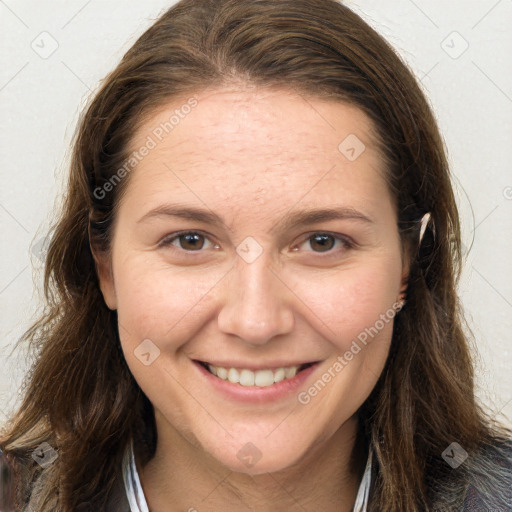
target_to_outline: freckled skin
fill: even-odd
[[[228,474],[230,484],[254,497],[260,510],[276,510],[290,502],[282,483],[293,482],[295,500],[311,501],[324,510],[350,510],[360,480],[349,472],[348,461],[356,430],[356,412],[373,388],[385,363],[393,329],[390,321],[308,405],[299,404],[296,396],[263,405],[238,405],[212,391],[199,380],[191,359],[234,359],[252,361],[287,360],[322,361],[309,387],[348,349],[356,336],[377,321],[396,301],[407,272],[403,264],[393,202],[385,182],[382,160],[372,141],[370,120],[359,110],[341,103],[301,97],[289,91],[242,89],[209,90],[197,95],[198,105],[133,170],[116,220],[111,261],[101,263],[101,287],[108,306],[117,309],[123,353],[135,378],[155,407],[158,435],[157,454],[141,474],[149,504],[156,509],[169,498],[186,509],[204,497]],[[338,206],[352,207],[370,217],[371,223],[346,219],[332,220],[272,234],[270,230],[289,211]],[[167,201],[209,209],[225,219],[225,227],[166,216],[151,217],[138,222],[146,213]],[[175,100],[144,122],[131,143],[134,150],[185,101]],[[183,238],[163,247],[159,241],[181,230],[200,231],[199,250],[186,252]],[[333,239],[326,253],[307,236],[325,231],[350,237],[357,245],[352,249]],[[160,356],[149,366],[142,365],[133,352],[143,339],[149,339],[160,349]],[[367,149],[352,163],[337,148],[349,134],[355,134]],[[264,251],[250,264],[235,252],[238,245],[250,235]],[[262,453],[261,459],[249,469],[236,455],[246,443],[252,443]],[[207,503],[236,510],[227,488],[221,485]],[[266,473],[278,474],[280,485]]]

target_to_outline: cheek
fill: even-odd
[[[181,270],[157,263],[143,254],[125,258],[114,266],[114,274],[117,302],[117,310],[120,336],[124,346],[128,346],[132,349],[145,339],[150,339],[163,350],[176,348],[186,342],[194,333],[194,329],[200,329],[202,324],[207,320],[209,296],[226,272],[220,269],[198,270],[189,268]]]
[[[310,311],[307,321],[329,342],[335,353],[329,358],[324,366],[324,371],[312,385],[298,396],[300,403],[314,408],[315,416],[324,419],[324,424],[329,425],[324,434],[328,437],[359,408],[370,394],[383,370],[389,351],[393,330],[393,321],[397,311],[393,307],[396,301],[400,285],[400,273],[393,261],[365,266],[360,266],[317,280],[314,288],[303,285],[300,292]]]
[[[318,275],[313,279],[302,280],[294,276],[293,285],[297,295],[307,307],[303,310],[309,322],[342,352],[348,349],[355,338],[364,338],[364,333],[376,326],[381,338],[390,337],[392,329],[392,319],[395,313],[393,307],[399,293],[401,270],[395,259],[390,258],[333,272]],[[384,323],[381,319],[386,316]]]

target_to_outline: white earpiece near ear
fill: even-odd
[[[421,245],[422,240],[428,224],[430,222],[431,218],[431,214],[432,213],[428,212],[423,215],[423,216],[420,222],[421,222],[421,226],[419,238],[419,245]]]

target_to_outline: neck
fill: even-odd
[[[309,449],[304,457],[292,466],[278,472],[253,475],[231,471],[181,435],[155,410],[158,438],[155,456],[139,471],[141,481],[150,510],[154,512],[168,511],[221,510],[225,511],[256,510],[263,512],[279,510],[321,510],[325,512],[351,512],[364,469],[366,450],[358,431],[357,416],[350,418],[331,437],[321,440]],[[174,508],[169,508],[170,502]]]

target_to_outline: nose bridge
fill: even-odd
[[[255,261],[249,262],[239,257],[225,284],[226,290],[219,314],[218,321],[219,329],[225,333],[235,335],[250,344],[264,344],[275,336],[289,332],[293,329],[294,319],[288,298],[289,292],[286,286],[270,267],[270,261],[262,254]]]

